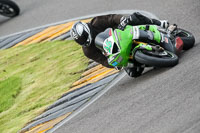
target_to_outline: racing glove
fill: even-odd
[[[128,25],[130,21],[128,17],[127,19],[124,15],[120,20],[120,24],[118,25],[118,29],[123,30],[124,30],[127,25]]]

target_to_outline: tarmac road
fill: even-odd
[[[100,133],[104,132],[109,133],[121,132],[126,133],[130,132],[133,133],[200,133],[200,58],[200,44],[200,0],[167,0],[117,0],[113,1],[103,0],[84,0],[84,2],[76,0],[61,0],[57,1],[53,0],[31,0],[16,0],[22,11],[20,16],[10,19],[0,17],[0,36],[7,35],[27,29],[72,18],[106,11],[128,9],[136,9],[149,11],[162,19],[167,19],[172,23],[177,23],[181,27],[192,32],[196,38],[196,43],[195,47],[182,54],[178,65],[172,68],[158,69],[150,71],[146,73],[137,79],[133,79],[126,76],[99,99],[75,117],[55,131],[55,133],[63,133],[67,132],[74,133],[89,133],[91,132]]]

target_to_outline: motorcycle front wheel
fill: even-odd
[[[14,17],[18,15],[19,15],[20,11],[20,9],[18,5],[14,2],[10,0],[0,0],[0,14],[7,17]]]
[[[178,56],[171,52],[165,50],[162,52],[158,54],[153,52],[154,51],[138,50],[137,50],[135,54],[135,60],[140,63],[143,64],[150,66],[157,67],[171,67],[177,65],[179,60],[178,57]]]

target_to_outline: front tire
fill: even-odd
[[[143,64],[150,66],[159,67],[172,67],[178,64],[178,56],[171,52],[167,51],[162,51],[165,52],[166,55],[160,56],[155,56],[148,54],[149,53],[143,50],[137,50],[135,54],[135,60],[140,63]]]

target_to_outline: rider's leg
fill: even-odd
[[[176,54],[180,53],[183,48],[183,42],[181,38],[180,37],[176,37],[173,41],[172,43],[172,40],[169,38],[170,37],[166,35],[159,32],[156,26],[152,25],[150,25],[149,28],[149,30],[153,32],[154,34],[155,32],[155,40],[157,40],[158,44],[160,39],[160,45],[167,50]]]
[[[154,41],[158,43],[162,42],[161,41],[161,36],[162,34],[158,31],[156,26],[154,25],[144,25],[140,26],[133,26],[133,39],[138,39],[142,41]],[[138,34],[138,35],[136,34],[137,32]]]
[[[176,49],[174,45],[174,42],[171,41],[168,36],[167,36],[163,34],[161,35],[162,37],[161,36],[160,46],[164,48],[164,49],[176,54]]]
[[[165,49],[169,51],[177,54],[178,53],[182,50],[183,43],[182,42],[180,38],[175,38],[174,42],[171,41],[168,36],[158,31],[157,26],[153,25],[142,25],[144,26],[139,26],[139,38],[134,38],[132,39],[137,39],[146,41],[151,40],[149,41],[154,41],[158,44]],[[133,28],[138,28],[136,27],[135,27]]]
[[[164,35],[162,40],[161,41],[160,45],[162,45],[160,46],[167,50],[173,53],[178,54],[182,51],[183,47],[183,42],[181,38],[180,37],[176,37],[173,41],[173,43],[169,37],[168,36]]]

